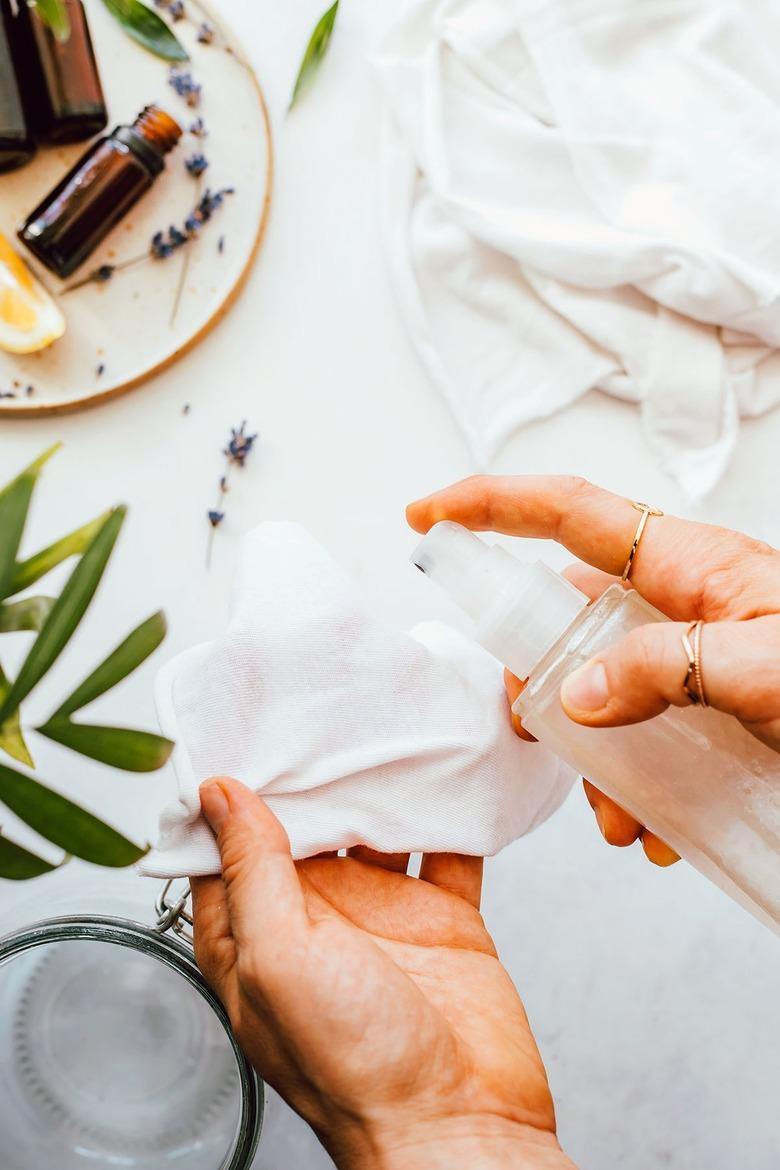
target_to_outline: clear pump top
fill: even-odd
[[[523,680],[528,676],[588,602],[587,597],[543,562],[524,563],[497,545],[490,546],[458,523],[443,521],[434,525],[415,550],[411,559],[418,568],[448,592],[453,600],[476,622],[476,639]]]

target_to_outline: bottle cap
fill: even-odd
[[[182,135],[183,131],[179,123],[162,108],[153,103],[144,107],[132,125],[132,129],[155,148],[161,155],[166,154],[175,147]]]
[[[448,592],[453,599],[476,623],[475,635],[478,641],[523,680],[528,676],[588,602],[587,597],[543,562],[523,563],[501,547],[489,545],[460,524],[442,520],[433,526],[412,555],[412,563]]]

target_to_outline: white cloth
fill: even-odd
[[[780,3],[769,0],[413,0],[386,34],[376,58],[388,112],[383,160],[389,262],[412,341],[459,421],[478,463],[484,467],[516,426],[558,410],[593,387],[641,405],[645,430],[666,469],[695,497],[710,489],[728,462],[741,416],[759,415],[780,401],[780,156]]]
[[[213,775],[232,775],[261,792],[287,829],[295,858],[363,843],[382,852],[451,851],[480,855],[493,853],[542,822],[559,806],[571,787],[574,773],[541,745],[522,742],[512,732],[499,664],[487,652],[444,625],[427,624],[410,637],[368,617],[343,572],[305,530],[294,524],[265,523],[242,539],[231,621],[222,637],[181,654],[164,667],[158,678],[156,698],[163,731],[177,742],[173,757],[180,799],[162,814],[160,843],[140,864],[141,873],[156,876],[201,875],[219,871],[219,858],[211,831],[200,817],[198,784]]]

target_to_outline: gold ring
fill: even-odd
[[[683,684],[683,690],[694,705],[708,706],[704,688],[701,661],[701,644],[703,621],[699,620],[690,623],[685,632],[681,637],[682,644],[688,659],[688,665]]]
[[[628,581],[637,550],[648,520],[649,516],[662,516],[664,513],[660,510],[638,501],[630,501],[633,508],[634,508],[642,513],[633,541],[629,555],[622,574],[621,579],[624,582]]]

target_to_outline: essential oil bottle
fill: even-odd
[[[16,169],[29,161],[35,153],[36,145],[29,126],[20,84],[28,62],[26,40],[16,0],[0,0],[0,172]]]
[[[30,73],[21,78],[35,133],[41,140],[54,144],[81,141],[91,138],[106,127],[107,111],[85,11],[81,0],[63,0],[70,24],[70,35],[63,41],[58,40],[36,7],[29,8],[25,0],[19,0],[19,18],[24,25],[29,44]]]
[[[96,141],[71,170],[28,217],[18,231],[18,236],[43,264],[63,279],[74,272],[152,185],[165,166],[164,157],[177,143],[183,131],[177,122],[158,106],[150,105],[145,108],[131,126],[117,126],[111,134]]]
[[[442,586],[476,622],[476,638],[520,678],[529,680],[514,707],[526,729],[671,846],[691,864],[765,924],[780,934],[780,756],[749,733],[735,718],[712,709],[671,707],[651,720],[623,727],[593,728],[580,725],[568,718],[559,700],[562,678],[640,625],[669,620],[632,590],[614,584],[594,603],[547,565],[522,563],[501,547],[488,545],[462,526],[445,521],[435,524],[413,555],[414,564]]]

